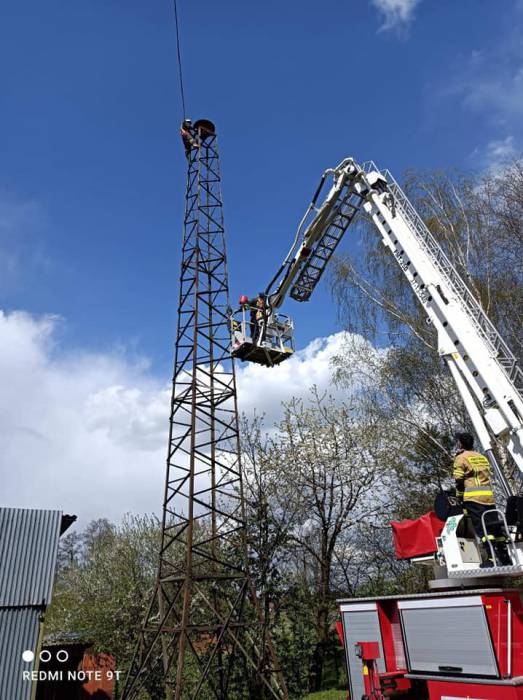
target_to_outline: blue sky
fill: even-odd
[[[350,154],[362,160],[373,158],[400,177],[405,168],[483,168],[490,149],[517,150],[520,144],[523,82],[522,7],[519,3],[482,0],[339,0],[250,3],[179,0],[183,56],[189,116],[213,118],[219,128],[232,298],[261,289],[278,266],[322,170]],[[0,248],[4,257],[0,290],[1,307],[62,315],[62,343],[97,350],[121,344],[151,358],[155,372],[164,373],[170,365],[175,318],[185,163],[178,135],[180,116],[172,6],[168,0],[92,0],[88,2],[4,2],[0,38],[2,85],[0,109]],[[310,304],[287,308],[296,317],[298,345],[337,329],[335,310],[324,287]]]
[[[5,1],[0,26],[0,330],[0,475],[3,506],[62,508],[79,515],[81,527],[92,517],[157,510],[161,500],[178,283],[186,165],[179,137],[180,109],[171,0]],[[458,0],[267,0],[263,3],[178,0],[189,116],[214,119],[219,133],[232,301],[263,288],[279,266],[323,170],[350,155],[390,168],[399,180],[406,168],[460,168],[481,173],[520,153],[523,142],[523,0]],[[267,413],[268,425],[278,418],[281,400],[306,395],[314,382],[320,390],[330,388],[330,360],[343,343],[328,289],[323,285],[308,304],[289,303],[286,310],[296,318],[298,354],[275,370],[243,365],[238,372],[240,409]],[[358,253],[349,235],[344,250]]]

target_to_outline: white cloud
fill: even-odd
[[[126,512],[158,512],[162,501],[170,391],[170,384],[152,376],[148,364],[142,360],[134,361],[121,352],[101,354],[64,351],[59,342],[60,319],[52,316],[37,318],[25,312],[5,313],[0,312],[0,481],[2,485],[0,506],[55,508],[79,515],[82,527],[93,517],[119,518]],[[294,395],[305,397],[314,383],[322,390],[329,388],[331,377],[330,360],[341,348],[344,336],[340,333],[313,342],[281,366],[272,370],[249,364],[238,368],[239,409],[250,415],[254,409],[266,413],[268,426],[280,416],[280,402]]]
[[[514,142],[514,138],[512,135],[508,135],[505,139],[493,140],[488,143],[485,149],[485,154],[484,158],[486,167],[492,172],[498,172],[507,166],[510,161],[516,157],[516,150]]]
[[[515,140],[513,135],[509,135],[501,139],[493,139],[484,146],[475,148],[471,155],[471,159],[482,171],[495,175],[502,173],[511,163],[514,159],[518,157],[518,152],[515,145]]]
[[[239,409],[250,416],[255,410],[258,415],[265,414],[267,426],[275,422],[281,414],[280,406],[282,402],[294,397],[307,398],[313,385],[317,386],[320,391],[328,390],[335,395],[338,391],[331,383],[332,374],[331,359],[342,350],[345,334],[341,332],[330,336],[313,340],[308,346],[280,365],[273,368],[266,368],[259,365],[247,363],[241,366],[237,374]]]
[[[56,344],[57,319],[50,316],[38,319],[21,312],[0,315],[0,442],[0,471],[2,506],[58,508],[78,514],[83,521],[96,516],[117,517],[127,511],[150,511],[156,508],[161,498],[167,422],[168,390],[150,378],[143,363],[133,363],[121,355],[63,354]]]
[[[510,31],[489,46],[480,50],[474,50],[467,56],[462,56],[452,72],[453,76],[442,91],[443,95],[460,98],[464,106],[475,111],[482,112],[494,124],[506,124],[512,122],[518,124],[523,114],[523,45],[520,39],[521,29],[520,22],[514,18],[514,26]]]
[[[491,141],[487,144],[486,149],[487,156],[497,163],[507,160],[515,155],[514,138],[511,134],[504,139]]]
[[[497,66],[495,62],[488,64],[481,60],[482,71],[478,71],[478,61],[471,65],[471,75],[464,80],[460,87],[463,95],[465,105],[474,108],[487,109],[502,117],[520,117],[523,113],[523,68],[520,64],[511,66],[504,64]]]
[[[379,12],[382,22],[379,31],[384,31],[393,30],[400,31],[406,29],[412,20],[414,14],[414,10],[421,0],[371,0],[372,4]]]

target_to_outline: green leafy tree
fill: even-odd
[[[81,633],[94,644],[98,650],[110,653],[116,657],[118,670],[126,671],[133,653],[142,621],[151,597],[155,579],[160,528],[159,520],[153,516],[126,516],[118,526],[104,519],[91,522],[84,531],[71,533],[61,541],[58,569],[53,599],[46,618],[46,633],[57,635],[71,631]]]
[[[350,403],[340,403],[313,390],[309,403],[294,399],[285,404],[283,419],[270,433],[264,434],[259,420],[243,431],[245,438],[244,458],[250,520],[251,546],[258,573],[258,583],[266,614],[272,614],[278,648],[284,650],[286,673],[293,690],[319,690],[325,680],[327,661],[332,661],[333,646],[337,644],[333,624],[335,617],[335,594],[339,565],[338,548],[352,536],[363,523],[376,519],[385,506],[387,495],[386,477],[379,468],[380,452],[371,423],[362,424]],[[355,551],[349,561],[360,563],[359,553]],[[288,644],[290,639],[300,639],[300,644]],[[294,604],[298,599],[302,602],[297,610]],[[345,575],[351,566],[345,561]]]

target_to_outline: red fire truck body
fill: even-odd
[[[454,590],[389,597],[351,599],[339,601],[349,680],[350,700],[382,700],[389,697],[407,700],[523,700],[523,593],[515,589],[492,588],[471,590]]]

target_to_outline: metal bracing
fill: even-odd
[[[247,677],[256,675],[259,689],[257,697],[286,698],[285,686],[276,665],[272,647],[257,614],[254,590],[247,569],[246,533],[240,457],[235,372],[230,350],[229,301],[218,150],[213,124],[202,119],[192,127],[192,138],[187,146],[188,171],[172,399],[158,576],[155,591],[141,632],[139,644],[124,689],[123,698],[215,699],[254,697],[247,687]]]

